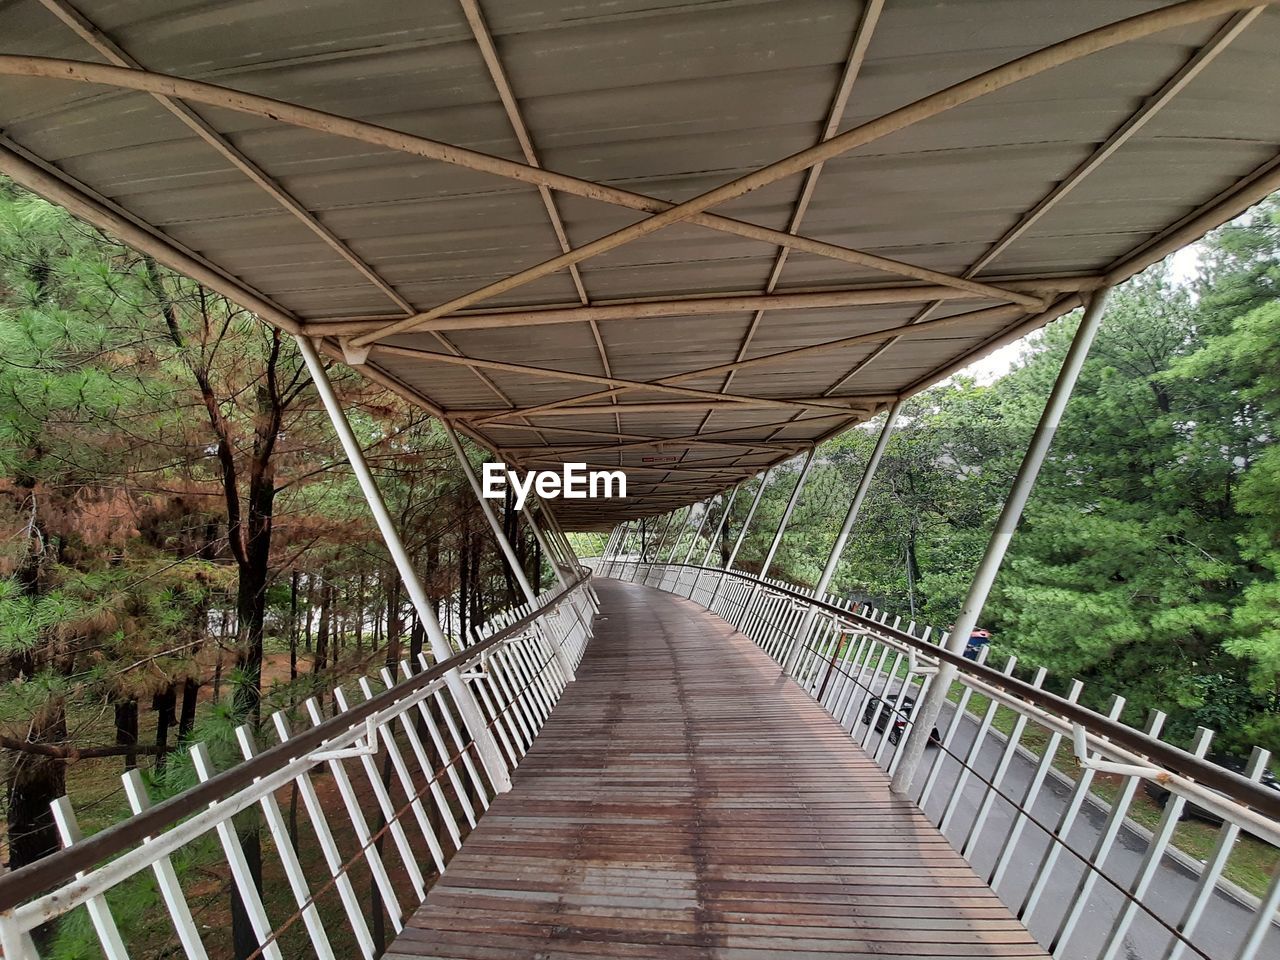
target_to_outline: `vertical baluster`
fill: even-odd
[[[1172,944],[1167,960],[1180,960],[1186,948],[1186,944],[1197,927],[1205,909],[1217,888],[1218,881],[1230,855],[1240,831],[1240,826],[1225,819],[1219,830],[1213,849],[1203,865],[1194,893],[1186,908],[1178,927],[1183,937]],[[1260,780],[1270,761],[1270,752],[1255,746],[1245,769],[1245,776],[1256,782]]]
[[[328,936],[315,905],[311,900],[312,894],[289,833],[288,828],[274,793],[267,793],[259,802],[269,832],[279,857],[296,904],[299,909],[311,943],[319,960],[333,960],[334,956]],[[251,760],[258,752],[251,733],[245,725],[239,725],[234,732],[245,760]]]
[[[416,705],[419,721],[428,734],[439,758],[440,768],[447,777],[469,825],[473,828],[477,823],[474,809],[463,787],[455,765],[450,759],[450,754],[444,744],[430,711],[428,699],[421,699]],[[400,720],[406,737],[422,770],[433,776],[436,766],[421,739],[417,723],[407,714],[402,714]],[[444,805],[449,811],[450,835],[457,849],[461,847],[460,833],[451,807]],[[389,669],[383,666],[379,675],[386,689],[394,685],[394,678]],[[475,784],[477,790],[482,790],[477,777]],[[408,676],[407,663],[401,662]]]
[[[1116,838],[1124,823],[1126,815],[1141,778],[1129,775],[1125,780],[1120,792],[1113,802],[1103,830],[1097,839],[1093,852],[1086,863],[1086,868],[1078,883],[1067,915],[1060,924],[1058,932],[1050,946],[1051,952],[1056,956],[1060,956],[1084,912],[1086,905]],[[1166,716],[1163,712],[1153,710],[1146,731],[1149,736],[1158,738]]]
[[[128,960],[129,956],[105,897],[100,895],[88,898],[85,905],[106,960]],[[64,795],[53,801],[50,806],[55,824],[64,848],[80,842],[82,835],[77,819],[68,797]],[[76,878],[82,878],[85,872],[77,871]]]
[[[963,855],[971,859],[979,841],[981,833],[1003,780],[1017,752],[1028,718],[1025,713],[1017,712],[1015,721],[989,782],[985,784],[983,798],[961,848]],[[1039,667],[1031,683],[1032,687],[1040,690],[1047,675],[1047,668]]]
[[[1057,730],[1051,732],[1031,779],[1015,809],[1013,822],[1003,842],[995,867],[987,879],[993,890],[997,890],[1010,864],[1028,820],[1028,814],[1052,766],[1063,737]],[[1083,688],[1082,681],[1073,680],[1066,698],[1071,703],[1077,702]]]
[[[278,943],[273,939],[271,926],[242,846],[233,823],[229,818],[218,823],[215,829],[231,872],[233,881],[248,920],[263,955],[268,960],[283,960]],[[209,780],[215,772],[205,743],[196,743],[189,749],[196,773],[201,782]]]
[[[964,761],[963,761],[940,823],[939,828],[945,835],[951,824],[965,790],[973,768],[978,761],[999,705],[997,700],[990,698],[980,720]],[[1001,672],[1007,677],[1011,676],[1017,662],[1016,657],[1009,656]]]
[[[1175,793],[1169,793],[1160,820],[1152,836],[1137,873],[1130,887],[1129,896],[1121,905],[1119,913],[1114,921],[1101,955],[1101,960],[1113,960],[1125,937],[1148,890],[1172,837],[1186,803],[1186,799]],[[1207,728],[1199,727],[1193,746],[1193,755],[1203,758],[1206,754],[1214,733]]]
[[[396,933],[403,929],[403,912],[378,849],[374,845],[371,831],[345,767],[340,759],[327,759],[327,764],[352,825],[354,835],[373,876]],[[313,697],[304,703],[313,725],[317,725],[321,720],[318,707]]]
[[[1054,867],[1062,852],[1061,844],[1054,841],[1054,837],[1066,839],[1081,807],[1088,796],[1095,771],[1090,768],[1082,768],[1078,780],[1053,832],[1047,849],[1035,874],[1035,879],[1017,914],[1025,923],[1029,923],[1046,889]],[[1110,719],[1118,719],[1126,700],[1118,696],[1113,698],[1108,714]]]
[[[334,882],[348,920],[364,960],[372,960],[375,952],[372,938],[359,901],[349,876],[343,867],[343,861],[330,828],[322,805],[308,773],[303,773],[294,780],[323,855],[330,876]],[[287,742],[291,735],[287,721],[281,711],[272,715],[272,721],[281,742]]]
[[[445,866],[444,853],[421,798],[421,793],[396,741],[391,723],[387,722],[378,726],[378,732],[421,832],[431,854],[438,873],[443,873]],[[420,767],[425,780],[424,785],[430,793],[456,849],[461,843],[457,828],[447,802],[430,766]],[[368,678],[361,677],[357,683],[366,702],[374,697],[374,692]],[[409,726],[407,709],[398,714],[402,726]]]

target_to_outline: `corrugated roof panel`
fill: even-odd
[[[602,6],[571,0],[480,0],[503,66],[540,161],[551,169],[678,203],[813,144],[821,134],[862,7],[844,0],[618,0]],[[827,161],[799,232],[808,236],[953,274],[965,273],[1188,61],[1227,19],[1220,16],[1068,64]],[[146,66],[287,100],[514,160],[524,155],[481,51],[456,1],[324,0],[77,0],[78,9]],[[396,314],[388,296],[149,96],[90,85],[0,76],[0,126],[14,141],[196,252],[303,320]],[[533,185],[201,104],[198,112],[419,310],[430,308],[556,256],[561,250],[542,198]],[[978,274],[1046,279],[1100,274],[1277,156],[1280,149],[1279,13],[1268,9],[1160,113]],[[1148,0],[894,0],[882,13],[842,117],[844,130],[1045,45],[1162,5]],[[614,375],[644,381],[903,324],[920,315],[928,301],[767,313],[752,331],[752,311],[598,323]],[[777,245],[679,224],[584,262],[579,270],[591,303],[764,292],[777,256]],[[534,416],[535,427],[502,421],[479,429],[498,446],[607,445],[609,436],[730,436],[758,441],[815,439],[859,418],[779,407],[699,407],[658,390],[627,390],[619,399],[648,407]],[[839,383],[839,394],[893,394],[930,377],[1031,314],[915,332],[886,349],[877,340],[740,370],[730,391],[771,398],[818,397]],[[381,353],[373,361],[430,402],[455,412],[504,408],[503,396],[522,406],[598,392],[599,386],[509,371],[487,372]],[[601,375],[605,368],[589,324],[582,322],[449,332],[448,343],[474,357]],[[12,0],[0,7],[0,52],[102,60],[37,0]],[[863,266],[792,251],[776,288],[780,292],[919,282]],[[788,229],[805,176],[797,173],[723,205],[714,212],[777,230]],[[581,245],[642,219],[636,211],[552,190],[570,244]],[[482,301],[480,311],[579,304],[570,275],[564,270]],[[685,464],[721,464],[747,473],[788,452],[691,446],[679,453]],[[996,303],[977,296],[944,302],[930,317],[970,312]],[[592,455],[641,465],[654,448],[630,447]],[[436,335],[415,332],[396,339],[437,353],[450,349]],[[727,379],[717,374],[684,384],[719,391]],[[642,506],[592,504],[622,517]],[[581,521],[586,507],[565,504],[566,520]],[[642,489],[666,492],[650,471]]]

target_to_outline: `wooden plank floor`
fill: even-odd
[[[742,634],[688,602],[645,587],[600,580],[602,618],[578,674],[515,776],[515,789],[495,802],[388,953],[387,957],[531,958],[854,957],[1044,957],[1043,951],[914,806],[891,795],[886,777],[827,715]]]

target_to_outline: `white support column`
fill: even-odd
[[[749,527],[765,490],[772,468],[768,467],[761,476],[759,486],[750,506],[742,527],[725,565],[725,571],[730,570],[743,543]]]
[[[682,562],[688,564],[696,547],[710,513],[711,505],[714,497],[709,497],[703,505],[703,513],[693,539]]]
[[[725,503],[722,515],[713,534],[709,540],[707,550],[702,562],[701,566],[706,567],[724,529],[728,520],[734,500],[741,484],[731,489]],[[701,586],[703,571],[699,570],[695,576],[694,587],[690,594],[691,600],[693,595]],[[706,606],[710,607],[710,601]]]
[[[542,554],[547,560],[552,569],[554,576],[562,588],[566,588],[569,582],[565,575],[563,564],[563,559],[558,552],[559,548],[558,544],[553,545],[538,525],[528,504],[521,510],[540,548]]]
[[[547,503],[540,500],[542,508],[542,515],[545,521],[546,532],[550,534],[548,541],[558,543],[563,562],[566,569],[571,569],[575,576],[582,565],[567,535]]]
[[[834,576],[848,539],[883,454],[905,401],[897,400],[888,412],[875,446],[865,467],[855,494],[836,539],[832,546],[824,568],[814,589],[815,598],[820,599],[827,590]],[[809,606],[784,667],[784,672],[789,673],[794,668],[817,614],[817,607]]]
[[[547,530],[551,535],[551,539],[559,543],[566,568],[572,570],[576,578],[582,565],[576,552],[566,533],[547,503],[540,501],[542,506],[542,515],[545,521]],[[593,612],[597,612],[599,608],[598,598],[591,583],[588,581],[584,590],[586,604],[592,607]]]
[[[616,558],[621,555],[621,549],[625,544],[629,523],[624,521],[616,527],[609,546],[605,554],[606,560],[601,563],[599,573],[611,577],[613,569],[616,564]]]
[[[576,572],[571,557],[571,549],[565,536],[554,523],[554,519],[545,502],[539,499],[540,514],[542,519],[541,524],[535,532],[535,537],[541,532],[544,552],[549,551],[549,558],[554,565],[558,565],[562,572],[571,572],[576,576]],[[573,578],[566,576],[566,581]],[[530,513],[531,525],[533,520]]]
[[[625,563],[631,538],[633,534],[633,521],[628,521],[624,523],[623,533],[617,549],[617,559],[610,573],[616,571],[618,562]]]
[[[560,546],[553,544],[554,534],[549,539],[540,528],[527,503],[523,510],[526,520],[562,589],[567,589],[571,581],[565,576],[564,561],[556,554]],[[571,611],[577,625],[568,629],[580,629],[582,632],[580,641],[574,641],[574,648],[584,647],[590,637],[590,625],[586,622],[578,603],[572,597],[564,605]],[[543,518],[549,517],[549,513],[543,504]],[[570,680],[574,679],[575,675],[571,672],[565,676]],[[548,532],[550,532],[550,522],[548,522]],[[571,659],[566,655],[565,660]]]
[[[708,605],[709,608],[714,604],[732,566],[743,543],[748,529],[763,495],[772,467],[768,467],[760,478],[760,482],[741,529],[728,558],[724,566],[724,572],[721,574]]]
[[[1110,288],[1102,288],[1092,294],[1054,385],[961,609],[947,640],[947,650],[962,653],[973,630],[998,573],[1004,556],[1048,451],[1092,342],[1101,323]],[[954,665],[943,662],[919,707],[910,732],[900,751],[901,758],[892,782],[893,790],[908,796],[931,731],[957,671]]]
[[[531,612],[537,606],[537,595],[503,530],[490,501],[484,497],[482,487],[453,427],[447,423],[442,423],[443,428],[480,507],[494,535],[495,539],[525,598]],[[575,678],[571,662],[562,642],[556,639],[553,654],[562,673],[570,682]]]
[[[296,340],[316,388],[364,495],[430,644],[432,654],[437,663],[443,663],[455,654],[445,637],[415,570],[344,412],[335,395],[322,362],[311,340],[299,335]],[[445,674],[446,683],[496,792],[508,792],[511,788],[509,769],[470,689],[456,668]]]
[[[657,561],[665,544],[675,518],[675,512],[674,510],[666,516],[666,521],[663,526],[660,534],[654,542],[653,549],[654,561],[647,561],[651,564]]]
[[[502,553],[526,600],[532,609],[536,602],[536,594],[523,569],[497,518],[490,501],[484,497],[480,482],[452,426],[445,421],[442,426],[461,468],[471,487],[474,495]]]
[[[759,574],[761,580],[766,579],[792,513],[798,501],[816,454],[816,445],[811,447],[806,455],[795,485],[790,495]],[[749,615],[755,608],[756,599],[759,593],[759,586],[753,584],[734,625],[740,630],[744,630]]]
[[[739,486],[735,486],[730,491],[721,517],[714,533],[710,539],[706,553],[703,559],[702,566],[706,566],[724,528],[730,514],[731,508],[739,488]]]
[[[599,562],[600,572],[603,573],[603,569],[612,553],[614,549],[621,530],[621,525],[617,525],[612,529],[599,558]]]
[[[806,456],[795,486],[790,496],[772,542],[765,558],[760,574],[761,579],[766,577],[782,540],[786,527],[797,503],[815,458],[816,446],[810,448]]]
[[[678,551],[681,539],[688,528],[692,517],[693,505],[690,505],[685,516],[678,526],[676,535],[673,542],[665,563],[669,565],[673,562],[675,555]]]

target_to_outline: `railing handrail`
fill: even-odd
[[[547,602],[506,627],[448,659],[391,687],[331,718],[143,811],[76,843],[0,877],[0,912],[8,911],[88,871],[104,861],[143,842],[146,838],[160,835],[177,822],[250,785],[265,774],[298,757],[310,753],[337,734],[343,733],[443,677],[452,669],[469,663],[485,650],[521,634],[588,582],[592,573],[583,567],[579,578],[553,594]]]
[[[808,594],[800,590],[741,571],[696,564],[620,561],[645,566],[678,567],[734,576],[770,590],[813,605],[834,616],[878,632],[951,665],[991,687],[1069,720],[1086,726],[1091,732],[1153,760],[1166,770],[1221,793],[1228,799],[1274,820],[1280,820],[1280,793],[1221,766],[1081,705],[908,633]]]

